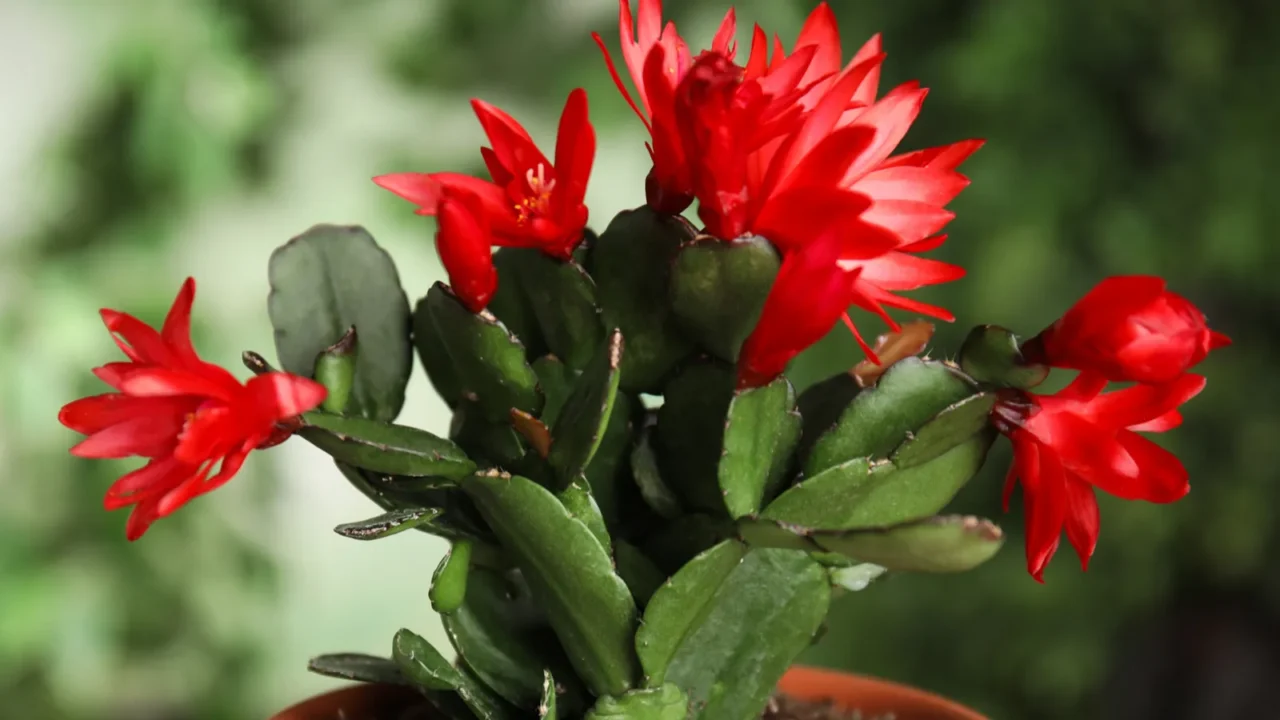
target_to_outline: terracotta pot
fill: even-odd
[[[795,666],[787,673],[779,684],[780,691],[793,697],[816,701],[830,700],[840,707],[859,710],[865,718],[891,713],[896,720],[990,720],[984,716],[942,697],[919,689],[867,676],[800,666]]]
[[[860,710],[864,716],[873,717],[891,712],[896,720],[990,720],[984,716],[939,696],[907,686],[861,675],[796,666],[786,674],[779,685],[781,691],[794,697],[816,701],[832,700],[839,706]],[[273,716],[270,720],[389,720],[421,701],[421,696],[412,690],[398,686],[363,684],[337,690],[312,698]],[[428,713],[423,720],[431,717]]]

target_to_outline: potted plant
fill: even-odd
[[[821,630],[830,602],[890,572],[963,572],[994,556],[1004,537],[990,520],[938,514],[979,469],[1001,433],[1014,443],[1005,497],[1022,484],[1029,572],[1039,581],[1063,531],[1086,565],[1099,533],[1095,487],[1124,498],[1170,503],[1188,492],[1181,462],[1141,434],[1176,427],[1179,407],[1205,386],[1190,369],[1227,340],[1157,277],[1106,278],[1056,322],[1024,343],[1003,327],[978,326],[951,360],[920,358],[933,330],[925,321],[898,326],[886,306],[950,321],[948,312],[896,293],[959,278],[963,270],[922,255],[941,244],[947,204],[969,181],[956,171],[980,140],[894,155],[925,94],[912,82],[877,98],[881,50],[877,36],[842,66],[834,17],[824,3],[811,14],[790,56],[757,28],[745,66],[734,62],[732,11],[709,49],[694,57],[671,24],[662,30],[660,2],[641,0],[637,22],[620,0],[622,55],[636,90],[631,95],[606,49],[607,68],[652,135],[645,205],[614,217],[598,235],[588,229],[584,195],[596,148],[584,91],[570,93],[550,160],[511,116],[480,100],[472,104],[492,146],[483,150],[489,180],[445,172],[389,174],[374,180],[437,219],[436,246],[448,275],[411,308],[391,259],[361,227],[316,226],[276,250],[268,268],[278,370],[257,353],[245,352],[248,382],[199,358],[188,339],[195,284],[188,278],[159,330],[121,311],[103,310],[103,321],[127,359],[94,370],[114,392],[70,402],[59,414],[63,424],[88,436],[71,451],[90,458],[140,456],[148,461],[107,490],[106,508],[132,507],[125,534],[134,541],[154,522],[231,479],[250,453],[297,435],[332,457],[336,471],[381,509],[381,515],[337,527],[343,536],[367,542],[412,529],[446,538],[452,546],[431,579],[430,601],[444,622],[456,661],[407,628],[396,634],[386,655],[336,654],[312,659],[311,671],[366,682],[296,706],[278,718],[354,718],[736,720],[892,715],[898,719],[982,717],[938,697],[870,679],[791,667]],[[797,392],[786,372],[790,361],[844,320],[866,353],[851,369]],[[431,383],[454,412],[447,438],[397,423],[415,351]],[[850,306],[874,312],[891,327],[872,348],[849,318]],[[1057,394],[1033,392],[1053,367],[1077,373]],[[698,226],[681,216],[697,200]]]

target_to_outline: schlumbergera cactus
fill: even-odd
[[[694,57],[654,2],[641,1],[638,27],[622,0],[622,51],[637,92],[632,97],[609,59],[615,80],[652,135],[646,206],[617,215],[598,236],[586,228],[585,190],[596,150],[584,92],[573,91],[564,109],[552,163],[516,121],[490,104],[473,103],[491,146],[483,150],[489,181],[451,173],[385,175],[375,180],[437,219],[436,244],[451,283],[436,283],[411,311],[391,258],[359,227],[317,226],[281,247],[271,258],[269,309],[280,371],[254,352],[244,359],[257,376],[245,383],[197,356],[187,337],[195,283],[188,281],[160,331],[115,310],[102,316],[127,358],[95,371],[115,392],[69,403],[60,420],[89,437],[72,451],[83,457],[148,457],[108,491],[107,507],[133,506],[126,533],[135,540],[157,519],[230,479],[250,452],[298,435],[332,457],[340,473],[384,512],[337,528],[343,536],[368,541],[412,529],[448,539],[452,546],[432,578],[429,595],[457,655],[454,662],[408,629],[396,634],[388,657],[347,654],[316,657],[310,669],[339,677],[414,685],[446,718],[487,720],[532,717],[742,720],[758,717],[783,673],[818,634],[833,598],[886,572],[956,572],[975,567],[1000,550],[1002,533],[990,520],[937,514],[979,470],[995,438],[1007,434],[1016,448],[1004,495],[1022,484],[1029,570],[1039,580],[1063,532],[1086,563],[1100,530],[1094,487],[1124,498],[1168,503],[1187,493],[1188,477],[1178,460],[1139,433],[1169,430],[1205,380],[1187,371],[1227,338],[1206,328],[1203,313],[1150,276],[1108,278],[1046,330],[1021,345],[1007,329],[978,326],[953,360],[918,358],[931,337],[927,323],[898,327],[884,305],[950,320],[948,312],[894,293],[960,277],[961,269],[920,255],[940,245],[947,204],[968,182],[955,169],[981,142],[893,154],[925,97],[915,83],[877,97],[881,45],[875,37],[843,68],[834,21],[825,4],[812,13],[791,55],[769,47],[758,27],[745,67],[734,64],[732,12],[709,49]],[[797,394],[787,364],[844,318],[868,359]],[[396,423],[415,349],[432,384],[454,414],[446,437]],[[873,311],[892,327],[874,349],[861,341],[849,308]],[[1057,395],[1032,393],[1053,366],[1079,372]],[[696,199],[699,226],[680,215]]]

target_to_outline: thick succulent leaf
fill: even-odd
[[[584,474],[592,494],[608,526],[613,529],[641,517],[636,508],[641,504],[638,491],[631,477],[629,459],[632,448],[636,414],[634,409],[640,406],[640,401],[624,393],[618,393],[598,447]]]
[[[494,422],[506,422],[512,407],[535,415],[541,410],[543,402],[536,376],[527,361],[525,347],[488,311],[473,313],[464,306],[447,286],[437,282],[426,295],[427,308],[452,362],[464,395],[473,396],[487,417]]]
[[[714,355],[728,362],[736,362],[741,346],[758,321],[766,298],[781,265],[781,258],[765,238],[754,236],[727,242],[705,236],[682,247],[671,269],[671,304],[686,333]]]
[[[538,706],[538,716],[539,720],[554,720],[558,717],[557,708],[557,699],[556,682],[552,673],[550,670],[544,670],[543,688],[540,702]]]
[[[585,720],[686,720],[688,700],[684,692],[674,684],[667,684],[660,687],[637,690],[633,690],[619,697],[602,696],[587,714]]]
[[[431,645],[427,640],[407,629],[400,629],[394,637],[392,657],[402,673],[415,684],[429,690],[453,690],[459,687],[462,681],[459,671]]]
[[[556,357],[548,355],[539,358],[533,362],[532,367],[537,377],[539,386],[545,398],[544,407],[539,417],[548,427],[554,424],[573,387],[577,374]]]
[[[796,449],[796,454],[802,458],[808,458],[815,441],[834,426],[844,411],[861,390],[855,378],[849,372],[842,372],[813,385],[800,394],[797,403],[802,419],[802,430],[801,439]]]
[[[459,663],[458,668],[460,683],[455,691],[478,720],[527,720],[528,715],[507,702],[476,676],[465,663]]]
[[[630,392],[657,392],[664,379],[680,361],[692,353],[693,344],[680,329],[669,305],[669,275],[671,265],[681,244],[694,236],[692,228],[682,219],[664,215],[644,207],[619,214],[593,245],[590,257],[591,273],[596,280],[605,326],[619,328],[627,339],[628,351],[622,366],[622,388]]]
[[[716,362],[698,362],[686,366],[666,387],[654,435],[654,446],[662,475],[690,507],[715,514],[725,514],[725,508],[718,476],[726,415],[734,394],[735,377],[732,367]]]
[[[796,397],[790,382],[783,376],[765,386],[737,391],[729,406],[723,432],[723,448],[718,467],[718,478],[725,505],[733,518],[758,512],[763,501],[772,495],[785,476],[793,450],[800,436],[801,419],[796,409]]]
[[[827,613],[831,590],[827,571],[802,552],[753,548],[740,557],[740,550],[717,550],[716,567],[705,571],[696,569],[697,559],[654,594],[646,613],[644,629],[657,624],[662,640],[650,634],[648,643],[670,643],[675,635],[675,650],[665,666],[665,680],[687,691],[692,709],[690,717],[708,720],[756,720],[786,670],[815,637]],[[646,664],[650,684],[654,683],[652,671]],[[684,603],[664,597],[670,592]],[[688,583],[682,580],[688,569]]]
[[[556,496],[528,479],[491,472],[464,479],[461,483],[524,575],[538,603],[543,607],[575,669],[596,695],[619,694],[630,688],[639,672],[631,641],[636,625],[636,608],[628,588],[613,570],[611,558],[586,526],[572,516]]]
[[[948,407],[977,392],[976,387],[957,370],[942,362],[921,360],[913,357],[904,359],[892,366],[881,378],[875,387],[861,392],[846,407],[837,423],[817,440],[804,465],[804,474],[811,477],[826,469],[858,457],[885,457],[930,419]]]
[[[345,537],[361,540],[372,540],[387,537],[423,525],[429,524],[444,512],[438,508],[416,508],[393,510],[367,520],[339,525],[335,528],[335,532]]]
[[[572,516],[586,526],[607,553],[612,554],[612,547],[609,533],[599,507],[584,483],[580,480],[571,484],[559,493],[558,497]]]
[[[579,476],[591,461],[603,438],[617,397],[623,351],[623,339],[621,333],[614,331],[603,348],[598,348],[595,357],[577,380],[558,417],[551,429],[552,445],[547,459],[563,485],[569,483]]]
[[[682,513],[681,503],[675,494],[662,479],[656,455],[652,446],[652,426],[644,429],[636,446],[630,456],[632,476],[645,503],[660,516],[667,519],[679,517]]]
[[[381,508],[389,512],[399,510],[417,510],[423,507],[437,508],[444,511],[429,523],[416,525],[415,529],[454,541],[467,539],[491,544],[494,539],[465,493],[456,487],[424,489],[411,492],[399,490],[394,476],[383,476],[335,461],[337,468],[352,485]]]
[[[529,253],[537,253],[538,251],[521,248],[500,248],[493,253],[493,263],[499,275],[498,287],[486,308],[525,346],[529,360],[541,356],[547,352],[546,342],[542,335],[534,310],[525,292],[522,276],[527,265],[525,261]]]
[[[409,685],[413,684],[402,672],[395,661],[385,658],[359,653],[336,653],[313,657],[308,664],[308,670],[314,673],[330,677],[363,682]]]
[[[419,429],[360,417],[343,416],[311,411],[303,416],[304,426],[297,432],[303,438],[341,462],[375,472],[402,476],[421,477],[430,476],[455,480],[474,472],[475,465],[458,446],[451,442]]]
[[[864,459],[856,458],[802,481],[782,494],[764,510],[761,517],[812,528],[835,530],[884,526],[931,515],[940,511],[981,468],[994,437],[988,430],[977,435],[928,462],[903,469],[886,460],[869,463]]]
[[[433,575],[429,592],[429,598],[434,611],[442,615],[452,614],[461,607],[465,599],[470,572],[470,566],[473,545],[472,541],[462,540],[452,543]]]
[[[575,677],[568,669],[568,661],[555,637],[541,619],[526,590],[494,570],[476,567],[472,571],[464,601],[457,611],[442,617],[445,631],[455,649],[471,671],[496,693],[518,707],[533,708],[542,696],[543,668],[551,667],[565,670],[559,675],[569,681]],[[582,706],[582,689],[573,683],[562,682],[565,694],[561,698],[566,709]]]
[[[666,581],[667,577],[657,566],[636,547],[625,541],[614,542],[613,550],[616,570],[626,583],[639,606],[645,606],[656,590]]]
[[[353,389],[358,358],[357,335],[353,326],[333,345],[321,353],[315,361],[314,379],[326,388],[327,393],[320,406],[323,411],[342,415],[348,406]]]
[[[271,291],[267,303],[281,368],[294,374],[311,377],[318,355],[339,340],[349,328],[356,327],[361,346],[347,412],[376,420],[393,421],[403,405],[405,388],[412,366],[409,306],[393,261],[363,228],[317,225],[272,252],[268,268]]]
[[[565,262],[550,257],[535,249],[520,249],[520,262],[524,264],[519,276],[524,292],[537,319],[541,333],[551,352],[563,360],[568,367],[580,371],[591,361],[604,341],[605,331],[597,304],[595,283],[582,267],[573,261]]]
[[[931,461],[980,433],[990,425],[989,417],[996,400],[995,393],[982,393],[970,396],[947,408],[922,426],[889,456],[896,467],[905,469]]]
[[[434,389],[450,409],[455,408],[463,396],[461,381],[428,309],[427,299],[424,295],[415,305],[412,317],[412,340],[419,359]]]
[[[509,417],[500,422],[491,420],[476,401],[464,398],[456,405],[449,429],[449,438],[479,464],[484,467],[508,467],[523,457],[527,450],[526,445],[513,426]]]
[[[777,523],[773,533],[763,531],[769,521],[759,520],[744,524],[743,538],[756,547],[795,547],[797,543],[809,543],[828,552],[837,552],[863,563],[871,563],[891,571],[954,572],[969,570],[994,556],[1003,543],[1003,535],[1000,529],[989,521],[969,516],[944,516],[921,519],[886,527],[841,531],[824,531]],[[787,534],[799,540],[786,540]]]
[[[1002,387],[1029,389],[1042,383],[1048,376],[1050,368],[1044,365],[1025,363],[1015,335],[1007,329],[992,325],[982,325],[974,328],[967,337],[960,351],[959,362],[961,368],[974,379],[980,382]]]

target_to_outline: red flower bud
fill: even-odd
[[[1134,381],[1148,383],[1165,383],[1174,380],[1204,359],[1210,350],[1230,344],[1230,338],[1207,328],[1205,315],[1185,298],[1167,290],[1163,279],[1152,276],[1118,276],[1105,279],[1081,299],[1060,319],[1024,345],[1023,352],[1028,360],[1053,366],[1097,373],[1113,381]]]
[[[436,249],[448,275],[451,288],[467,308],[476,313],[484,309],[496,290],[498,282],[497,272],[492,261],[490,233],[479,200],[465,191],[456,190],[445,192],[438,205],[438,227],[436,235]]]

